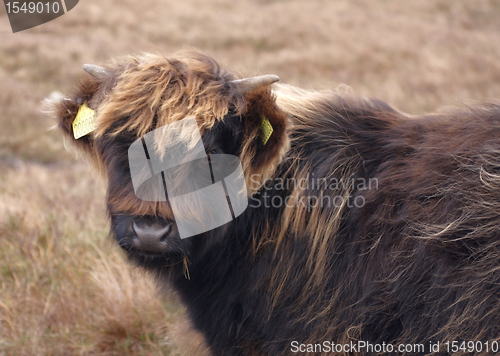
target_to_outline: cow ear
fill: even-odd
[[[77,131],[77,124],[74,131],[74,125],[75,121],[82,120],[83,114],[89,117],[91,113],[95,113],[95,108],[90,104],[94,95],[98,91],[99,83],[95,80],[91,78],[84,78],[79,84],[76,91],[71,95],[63,98],[57,102],[53,103],[53,105],[58,127],[64,135],[67,141],[71,142],[71,144],[84,151],[90,151],[92,144],[92,133],[89,127],[87,134],[83,135],[83,131]]]
[[[83,69],[91,75],[85,75],[79,82],[73,93],[57,101],[50,104],[50,111],[52,111],[57,121],[57,125],[64,135],[67,143],[94,161],[98,161],[97,152],[94,147],[93,130],[95,127],[95,118],[98,106],[102,101],[110,81],[111,75],[104,68],[91,65],[84,65]]]
[[[247,95],[247,107],[243,118],[244,128],[244,136],[242,152],[241,156],[246,174],[247,185],[251,191],[257,188],[259,182],[268,177],[273,173],[289,145],[289,141],[287,135],[287,115],[278,107],[270,86],[266,86],[255,90]],[[255,188],[251,184],[256,184]]]

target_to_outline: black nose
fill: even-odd
[[[171,229],[171,224],[165,226],[157,224],[156,223],[152,224],[139,225],[134,221],[132,225],[135,235],[132,240],[132,246],[137,249],[142,250],[153,252],[166,252],[168,248],[167,244],[167,240],[168,234]]]

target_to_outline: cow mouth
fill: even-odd
[[[162,268],[162,269],[175,267],[173,266],[177,265],[181,265],[185,259],[185,254],[178,252],[158,252],[146,251],[133,248],[127,249],[128,258],[140,266],[147,268]]]
[[[160,251],[155,251],[140,249],[134,247],[127,244],[128,245],[120,245],[123,250],[125,250],[130,257],[134,257],[142,259],[153,260],[162,260],[164,261],[176,257],[181,257],[185,255],[182,248],[180,246],[176,246],[172,245],[168,249]]]
[[[144,250],[133,248],[128,248],[127,251],[131,254],[139,255],[143,256],[152,257],[162,257],[167,255],[167,252],[161,252]]]

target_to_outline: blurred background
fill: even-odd
[[[500,101],[500,2],[496,0],[379,0],[289,0],[234,1],[230,0],[139,1],[85,0],[65,15],[41,26],[13,34],[4,7],[0,8],[0,355],[202,355],[204,350],[199,335],[189,329],[184,310],[173,293],[160,299],[151,280],[126,264],[122,253],[108,235],[108,223],[105,216],[105,187],[99,176],[85,163],[66,151],[60,133],[51,129],[55,122],[42,113],[42,100],[55,91],[67,92],[78,82],[84,63],[102,64],[114,57],[146,51],[168,54],[193,46],[214,56],[222,66],[239,75],[278,74],[283,82],[311,89],[334,89],[346,84],[355,93],[381,99],[409,114],[422,114],[479,101]]]

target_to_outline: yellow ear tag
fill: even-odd
[[[75,119],[72,124],[73,131],[75,139],[78,139],[86,135],[95,130],[95,111],[89,108],[85,102],[84,104],[80,106],[78,113]]]
[[[268,141],[273,132],[273,128],[271,124],[267,118],[263,115],[261,115],[261,126],[262,132],[261,136],[263,145],[265,145]]]

